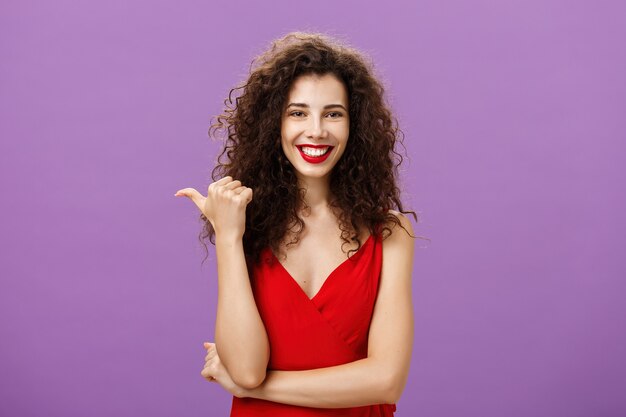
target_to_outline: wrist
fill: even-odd
[[[215,236],[216,246],[226,246],[224,247],[233,246],[242,243],[243,236],[236,233],[218,233],[217,231]]]
[[[261,387],[264,385],[262,384],[259,386],[251,389],[239,387],[238,397],[241,398],[251,398],[262,399],[261,391]]]

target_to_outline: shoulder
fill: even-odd
[[[399,269],[410,270],[413,261],[415,242],[416,237],[411,222],[404,214],[390,209],[389,212],[397,220],[389,219],[386,223],[383,230],[382,250],[383,268],[383,275],[395,275]]]
[[[401,225],[406,229],[413,234],[412,224],[411,223],[409,219],[403,213],[393,210],[388,210],[388,213],[391,214],[400,221]]]
[[[388,230],[383,235],[385,237],[383,242],[389,241],[387,245],[392,242],[400,243],[404,245],[411,244],[412,247],[415,236],[411,221],[403,213],[393,210],[388,210],[388,213],[392,215],[396,220],[390,219],[387,221],[384,228]],[[385,243],[382,244],[385,246]]]

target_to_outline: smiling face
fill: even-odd
[[[281,144],[284,153],[295,169],[297,177],[301,180],[308,178],[327,178],[345,150],[349,134],[348,93],[345,86],[334,74],[319,75],[311,74],[301,76],[295,79],[290,89],[281,119]]]

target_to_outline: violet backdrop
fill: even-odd
[[[231,396],[200,376],[205,353],[201,341],[213,340],[216,294],[214,251],[202,268],[198,213],[190,201],[173,197],[175,190],[189,186],[205,191],[219,146],[207,138],[209,120],[219,113],[229,89],[245,78],[252,58],[276,38],[292,30],[319,31],[343,37],[372,57],[405,136],[408,158],[402,166],[404,201],[421,216],[415,232],[432,240],[417,242],[414,271],[415,342],[409,379],[396,416],[461,417],[616,417],[626,415],[626,255],[624,170],[626,95],[626,3],[618,1],[461,1],[317,2],[83,1],[12,1],[0,5],[0,154],[2,213],[0,221],[0,416],[227,416]]]

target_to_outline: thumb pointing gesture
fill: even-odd
[[[252,189],[242,185],[241,181],[235,180],[230,176],[226,176],[215,182],[209,185],[206,197],[193,188],[185,188],[176,192],[174,196],[185,196],[192,200],[194,203],[211,223],[216,233],[221,236],[223,231],[237,238],[242,237],[245,229],[245,220],[246,206],[252,201]]]
[[[201,211],[206,217],[208,215],[204,210],[207,199],[199,192],[193,188],[186,188],[176,191],[175,196],[185,196],[191,199]]]

